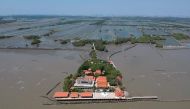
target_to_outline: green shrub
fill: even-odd
[[[132,39],[130,38],[117,38],[114,43],[116,44],[120,44],[128,42]]]
[[[97,57],[95,50],[92,50],[89,55],[91,55],[89,56],[93,59],[96,59]]]
[[[105,47],[106,48],[104,44],[103,45],[103,41],[99,40],[101,41],[97,41],[94,43],[96,50],[103,51],[105,51]]]
[[[84,92],[84,90],[78,88],[74,88],[73,90],[72,88],[72,92]]]
[[[71,74],[65,78],[64,81],[63,90],[66,91],[70,91],[70,89],[72,86],[73,80],[74,82],[73,75]]]
[[[76,41],[72,43],[74,46],[79,47],[87,45],[85,44],[87,43],[83,40],[78,40],[80,41]]]
[[[32,39],[31,45],[35,45],[40,43],[42,42],[38,39]]]
[[[190,39],[190,37],[189,36],[182,33],[175,33],[172,35],[175,39],[180,40],[186,40]]]
[[[58,41],[60,41],[60,44],[64,44],[63,45],[68,43],[70,40],[69,39],[63,40],[62,39]]]

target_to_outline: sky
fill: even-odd
[[[96,16],[159,16],[184,17],[190,17],[190,0],[0,0],[0,15],[75,15]]]

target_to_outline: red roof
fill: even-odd
[[[56,98],[67,98],[69,94],[68,92],[55,92],[53,97]]]
[[[93,93],[91,92],[84,92],[80,93],[80,96],[83,98],[89,97],[93,97]]]
[[[98,88],[108,88],[108,82],[98,82],[97,85]]]
[[[71,98],[78,98],[79,96],[78,92],[71,92],[70,95]]]
[[[123,92],[120,88],[116,88],[115,91],[115,96],[119,97],[123,97],[124,95],[124,90]]]
[[[102,71],[101,70],[97,70],[93,73],[96,75],[97,73],[97,75],[101,75],[102,73]]]
[[[97,76],[96,83],[97,87],[100,88],[108,88],[108,84],[107,79],[105,76],[99,76],[98,78]]]
[[[107,78],[104,76],[100,76],[96,78],[96,82],[107,82]]]

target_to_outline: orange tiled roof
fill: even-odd
[[[70,95],[71,98],[78,98],[79,96],[78,92],[71,92]]]
[[[107,78],[104,76],[100,76],[96,78],[96,82],[107,82]]]
[[[55,92],[53,97],[56,98],[63,98],[61,97],[66,98],[67,98],[69,94],[68,92]]]
[[[107,78],[104,76],[100,76],[96,78],[96,81],[99,82],[107,82]]]
[[[108,82],[97,82],[97,87],[100,88],[108,88]]]
[[[93,95],[93,93],[91,92],[84,92],[80,93],[80,96],[83,97],[92,97]]]
[[[99,76],[98,78],[97,76],[96,83],[98,88],[107,88],[108,86],[107,78],[104,76]]]

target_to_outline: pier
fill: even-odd
[[[62,99],[57,99],[55,100],[62,104],[83,104],[98,103],[112,103],[127,102],[131,102],[146,101],[159,101],[157,96],[137,96],[135,97],[122,98],[112,99],[101,99],[95,98],[97,99],[91,98],[79,98],[75,99],[77,98],[73,98],[67,99],[69,98],[65,99],[64,98]]]

